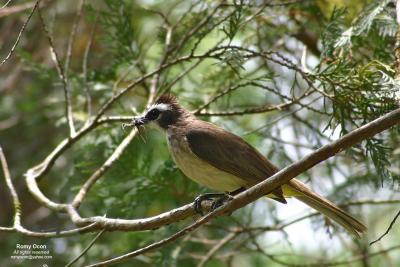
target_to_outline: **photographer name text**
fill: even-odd
[[[35,249],[47,249],[47,246],[46,245],[38,244],[16,244],[16,249],[24,249],[28,250]]]

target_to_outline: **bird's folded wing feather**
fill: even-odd
[[[198,125],[187,132],[186,137],[192,152],[201,159],[207,162],[213,166],[221,170],[236,176],[246,181],[248,186],[252,186],[269,177],[278,171],[278,168],[270,162],[255,149],[241,138],[212,124],[200,121]],[[276,200],[280,202],[286,203],[280,188],[273,191]]]

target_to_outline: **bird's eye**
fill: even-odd
[[[151,110],[147,113],[146,118],[149,120],[155,120],[159,117],[160,113],[161,112],[157,109],[153,109]]]

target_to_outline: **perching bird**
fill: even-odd
[[[164,94],[140,116],[135,118],[131,124],[137,127],[147,124],[153,124],[164,130],[167,136],[169,149],[176,164],[187,177],[204,186],[220,192],[238,192],[250,187],[275,174],[279,169],[243,139],[213,124],[196,118],[193,114],[179,105],[177,98],[169,94]],[[285,197],[294,197],[320,212],[342,226],[349,232],[358,237],[365,231],[367,227],[327,199],[314,192],[298,179],[292,179],[289,183],[285,184],[267,196],[282,203],[286,203]],[[209,194],[209,195],[213,196],[218,194]]]

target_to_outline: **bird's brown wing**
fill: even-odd
[[[193,153],[203,160],[215,167],[226,172],[246,180],[249,186],[256,184],[276,173],[278,169],[255,149],[241,138],[212,124],[200,121],[198,121],[186,135],[187,141]],[[275,196],[274,199],[282,203],[287,203],[283,196],[282,189],[278,188],[272,192]]]

